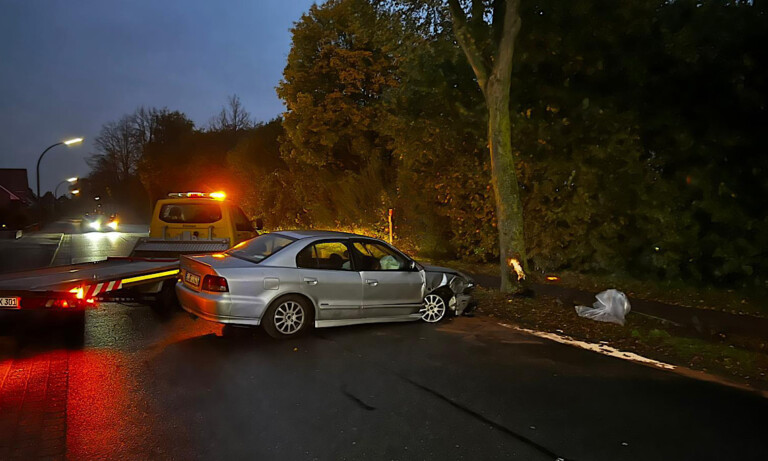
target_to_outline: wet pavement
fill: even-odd
[[[768,400],[749,393],[577,349],[503,328],[487,317],[459,318],[437,326],[419,323],[362,326],[319,330],[301,339],[276,342],[258,330],[228,329],[176,312],[162,315],[145,306],[110,303],[88,312],[84,345],[69,347],[55,328],[45,326],[22,333],[4,328],[0,335],[0,459],[273,459],[277,460],[434,459],[608,460],[629,459],[766,459]],[[88,258],[93,244],[73,234],[72,258]],[[106,253],[124,251],[123,239],[104,240],[97,250]]]

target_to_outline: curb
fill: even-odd
[[[737,335],[761,339],[768,336],[768,318],[749,314],[737,314],[724,311],[680,305],[675,305],[650,299],[630,297],[632,314],[640,314],[674,324],[691,332],[691,334],[706,337],[715,337],[719,334],[730,336]],[[559,298],[568,304],[568,301],[589,306],[594,302],[594,293],[577,288],[562,285],[546,284],[531,284],[536,296],[545,296]],[[494,290],[499,286],[494,282],[498,277],[470,274],[480,286]]]
[[[15,239],[17,240],[21,238],[23,234],[23,230],[16,230],[8,229],[6,230],[0,230],[0,239]]]

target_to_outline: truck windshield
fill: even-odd
[[[160,212],[160,219],[167,223],[212,223],[218,221],[222,218],[221,208],[219,204],[211,203],[174,203],[162,205]]]
[[[295,241],[295,239],[275,233],[265,234],[244,242],[226,252],[230,255],[258,263],[273,254]]]

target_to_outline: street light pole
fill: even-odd
[[[56,187],[54,191],[54,201],[58,196],[58,188],[63,184],[67,183],[74,184],[79,179],[76,177],[72,177],[74,178],[69,178],[60,182]]]
[[[40,163],[44,155],[51,149],[57,146],[62,145],[66,145],[68,146],[77,143],[82,142],[84,138],[75,138],[65,141],[58,142],[46,148],[42,153],[38,159],[37,164],[36,172],[37,180],[37,197],[39,201],[40,199]]]

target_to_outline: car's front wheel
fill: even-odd
[[[448,302],[445,297],[438,293],[431,293],[424,297],[424,304],[421,311],[422,315],[422,320],[429,323],[437,323],[444,319],[448,313]]]
[[[278,339],[295,337],[301,335],[309,329],[313,316],[313,312],[307,301],[302,297],[293,295],[289,295],[278,299],[268,308],[262,320],[262,325],[265,331],[271,336]]]

